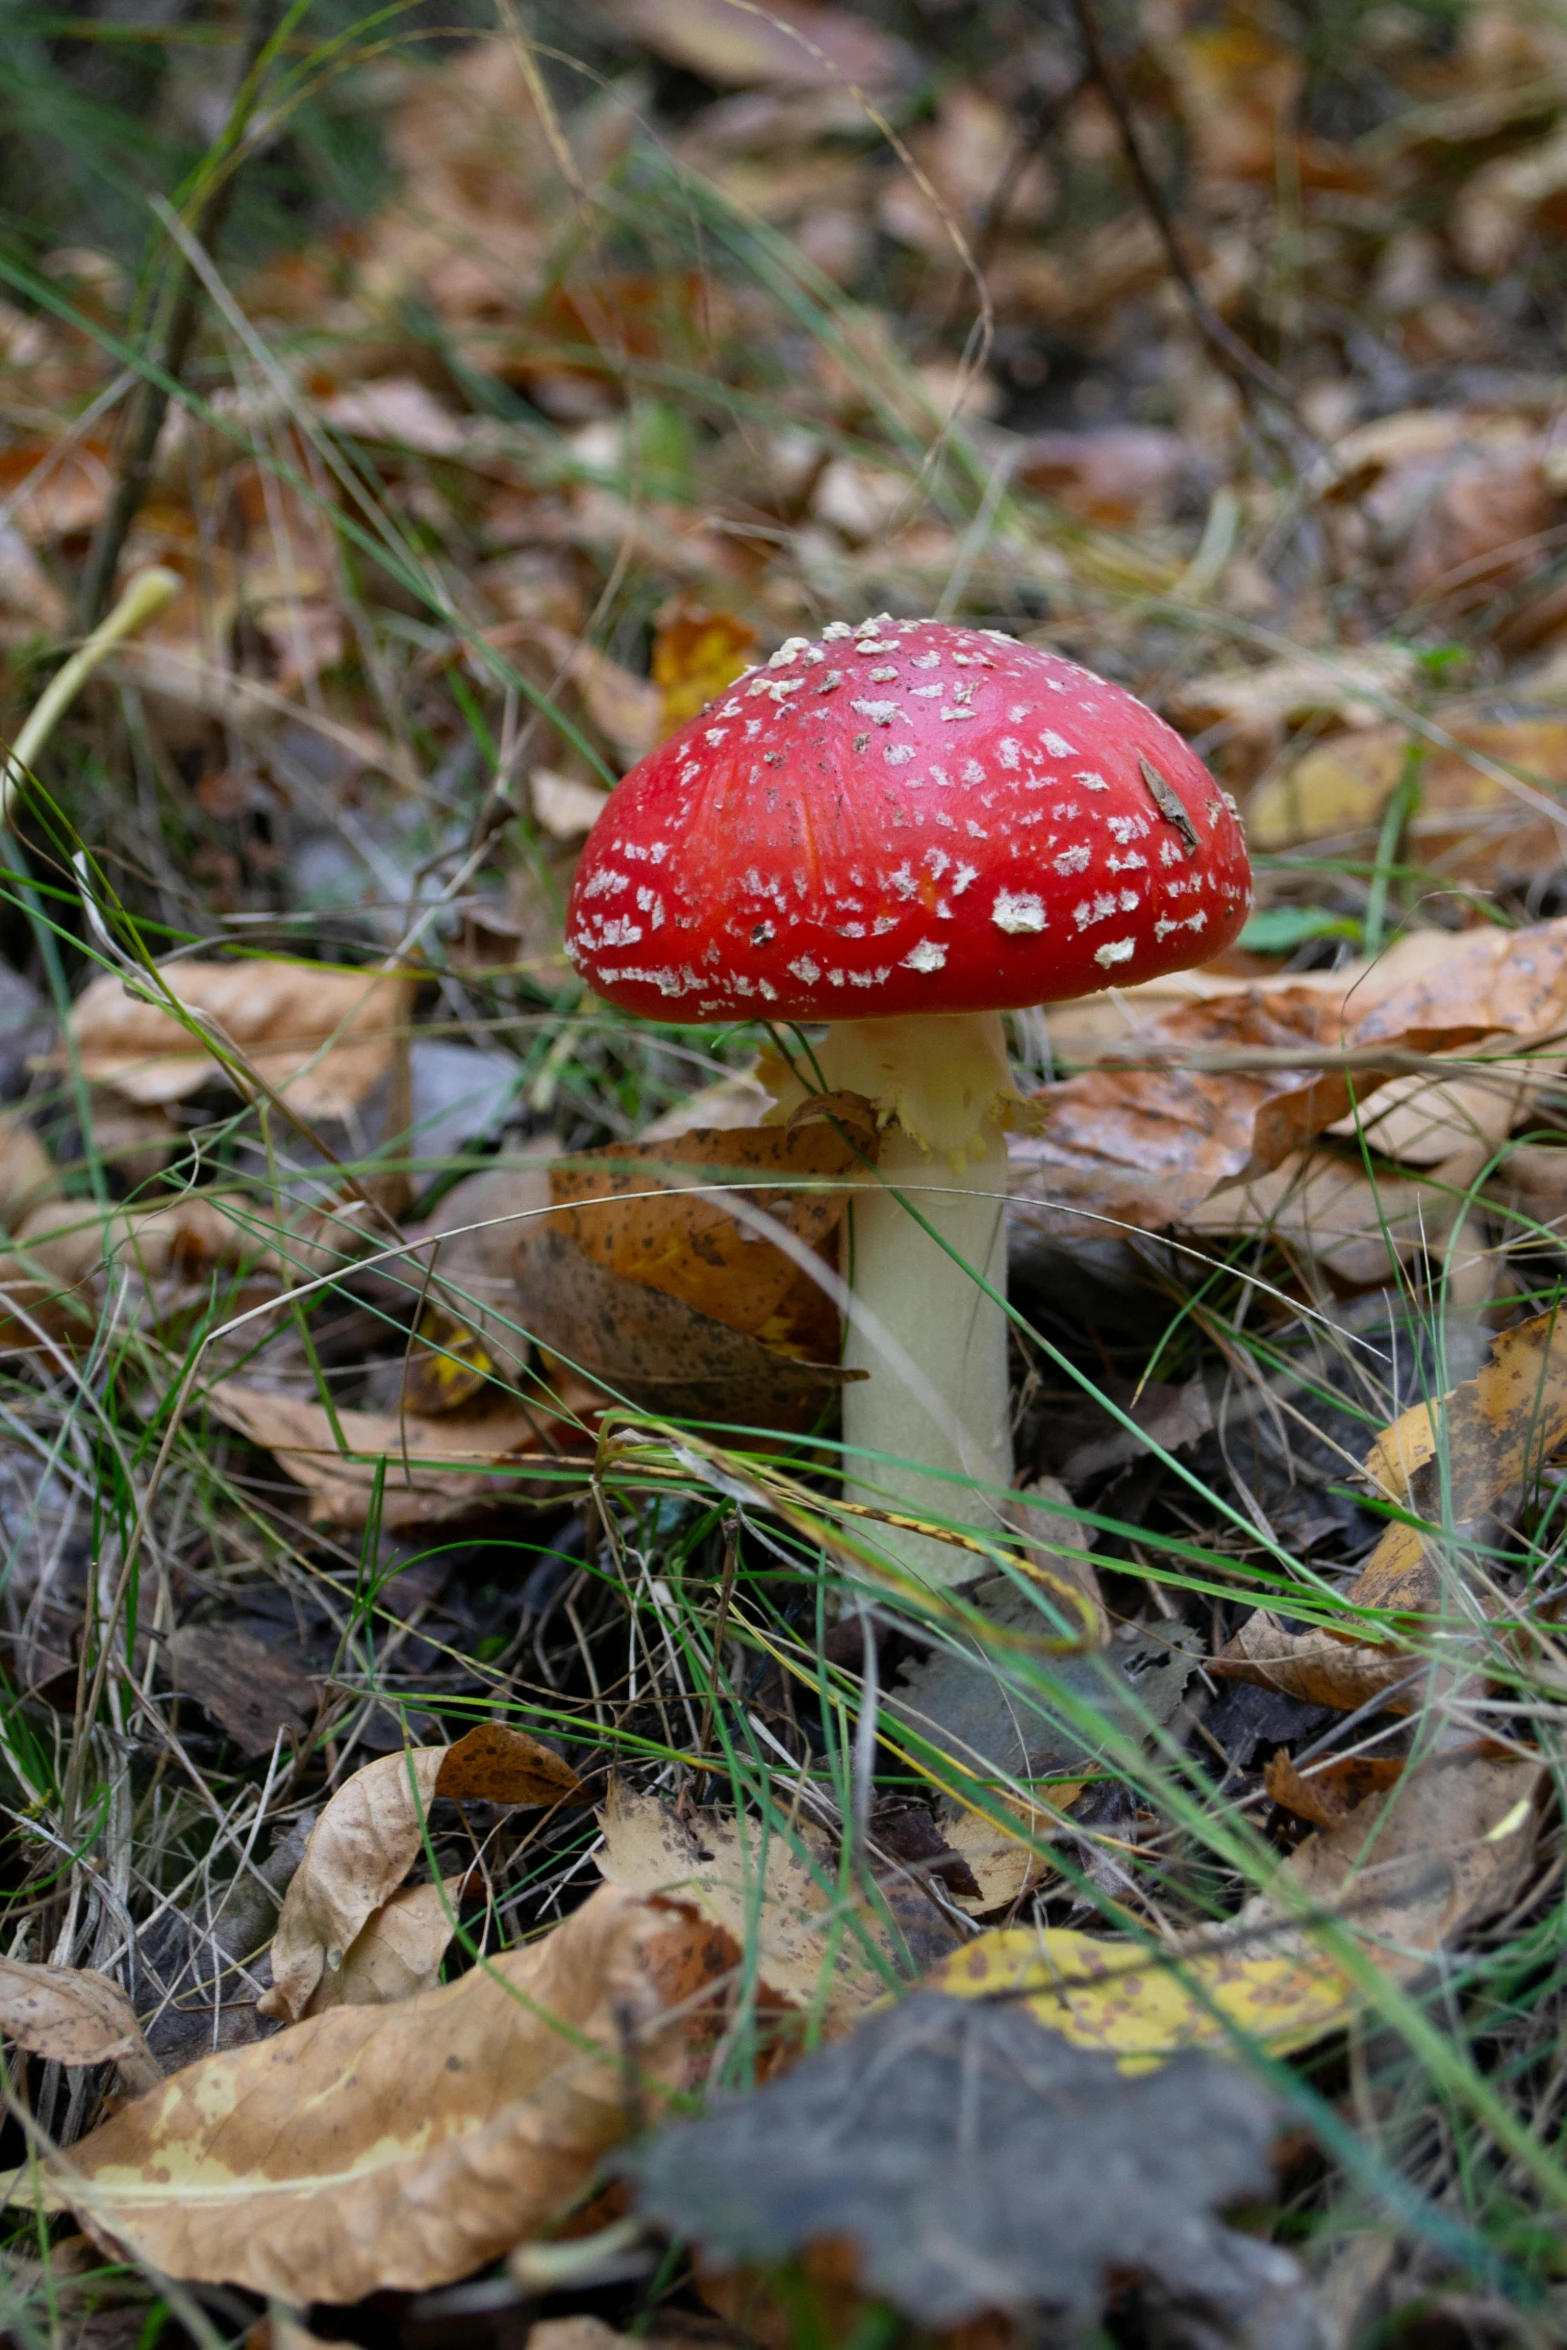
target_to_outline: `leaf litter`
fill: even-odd
[[[784,2149],[721,2180],[731,2237],[803,2279],[842,2329],[961,2276],[989,2341],[1103,2321],[1130,2341],[1306,2339],[1302,2286],[1263,2232],[1317,2274],[1371,2243],[1379,2315],[1444,2323],[1558,2289],[1563,604],[1554,388],[1565,50],[1547,18],[1482,0],[1349,26],[1139,10],[1070,22],[954,12],[616,5],[436,55],[351,30],[302,112],[292,52],[267,58],[229,222],[193,216],[192,352],[163,340],[171,316],[30,82],[0,165],[13,215],[0,314],[0,693],[12,737],[91,602],[143,398],[124,341],[178,390],[119,546],[180,583],[121,645],[17,786],[0,972],[0,1797],[18,2100],[62,2182],[107,2132],[154,2169],[167,2114],[188,2196],[122,2182],[100,2240],[163,2275],[341,2297],[593,2275],[601,2154],[658,2112],[661,2095],[716,2101],[713,2122]],[[562,952],[561,912],[608,785],[661,734],[823,620],[936,609],[1050,646],[1133,686],[1242,802],[1259,912],[1238,948],[1180,978],[1012,1016],[1007,1040],[1033,1129],[1012,1136],[1010,1571],[985,1552],[953,1605],[868,1582],[837,1497],[838,1326],[873,1124],[768,1121],[762,1029],[637,1028],[582,997]],[[1088,2061],[1112,2161],[1146,2161],[1133,2096],[1170,2097],[1194,2154],[1182,2204],[1034,2160],[1054,2088],[961,2142],[962,2230],[948,2228],[963,2033],[1007,2035],[1015,2072]],[[186,187],[168,139],[224,118],[238,52],[181,43],[156,105],[117,77],[164,43],[92,44],[94,150],[122,157],[125,186]],[[789,2290],[706,2259],[568,2292],[570,2326],[783,2343]],[[475,2050],[513,2048],[506,1969],[559,1978],[584,2065],[581,2107],[552,2057],[433,2072],[446,2024]],[[867,2120],[924,1980],[972,1991],[892,2135]],[[607,1973],[637,1988],[650,1927],[689,1937],[630,2087]],[[766,2102],[836,2062],[823,2095],[851,2165],[780,2177],[797,2156]],[[266,2183],[272,2153],[225,2135],[252,2094],[299,2169]],[[1259,2045],[1296,2098],[1283,2126],[1248,2104]],[[345,2186],[314,2136],[332,2106],[368,2166]],[[1233,2179],[1256,2198],[1249,2239],[1213,2219]],[[44,79],[74,94],[82,44],[51,43]]]

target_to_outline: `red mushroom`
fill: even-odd
[[[984,1517],[994,1526],[1011,1473],[1005,1314],[972,1276],[1005,1294],[1006,1125],[1016,1102],[999,1013],[1145,980],[1214,956],[1236,937],[1250,905],[1250,871],[1235,808],[1182,739],[1130,694],[1056,655],[987,630],[882,617],[791,641],[638,764],[612,793],[585,846],[568,909],[567,950],[598,995],[636,1014],[689,1023],[757,1019],[832,1023],[813,1056],[827,1084],[870,1095],[888,1121],[878,1186],[855,1201],[847,1362],[871,1375],[844,1390],[850,1495],[928,1517]],[[974,1568],[962,1548],[887,1529],[885,1547],[931,1581],[963,1580]],[[903,1190],[963,1263],[935,1242],[886,1187]]]

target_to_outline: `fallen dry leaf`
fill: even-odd
[[[1263,1775],[1265,1789],[1273,1801],[1296,1816],[1324,1829],[1335,1829],[1360,1803],[1393,1787],[1405,1767],[1404,1758],[1364,1756],[1330,1757],[1301,1770],[1282,1747],[1268,1759]]]
[[[614,1780],[601,1817],[604,1840],[597,1862],[604,1876],[632,1893],[667,1896],[694,1905],[737,1954],[754,1944],[764,2002],[820,2015],[828,2029],[841,2029],[912,1971],[885,1923],[863,1900],[839,1896],[837,1863],[819,1832],[797,1823],[788,1835],[759,1821],[703,1814],[687,1821],[652,1796],[641,1795]]]
[[[846,1376],[832,1360],[803,1361],[697,1311],[678,1296],[623,1277],[583,1255],[565,1235],[541,1223],[527,1227],[516,1251],[520,1317],[537,1340],[572,1371],[642,1408],[671,1416],[729,1420],[783,1428],[807,1425],[826,1393]]]
[[[1009,2002],[975,2005],[927,1990],[876,2016],[751,2094],[719,2100],[701,2120],[675,2124],[624,2156],[642,2210],[720,2268],[771,2266],[823,2243],[852,2248],[854,2283],[932,2331],[955,2327],[988,2311],[1033,2310],[1052,2339],[1079,2340],[1096,2324],[1113,2273],[1143,2277],[1170,2303],[1206,2320],[1198,2339],[1233,2339],[1230,2322],[1264,2328],[1274,2300],[1299,2293],[1299,2273],[1285,2253],[1220,2225],[1212,2212],[1264,2183],[1275,2116],[1267,2093],[1238,2068],[1192,2054],[1137,2078],[1045,2031]]]
[[[876,1153],[876,1129],[868,1105],[860,1105],[852,1135],[823,1121],[787,1126],[690,1130],[671,1140],[613,1145],[551,1165],[551,1194],[561,1212],[550,1220],[585,1257],[624,1279],[660,1289],[727,1327],[808,1359],[831,1360],[836,1347],[837,1313],[831,1301],[794,1259],[733,1211],[731,1197],[760,1218],[774,1218],[801,1246],[820,1251],[842,1221],[850,1181]]]
[[[1224,1947],[1207,1948],[1196,1938],[1166,1952],[1066,1929],[1003,1929],[981,1936],[932,1973],[932,1984],[966,1997],[1026,1993],[1033,2014],[1079,2046],[1102,2049],[1134,2063],[1190,2047],[1233,2048],[1237,2031],[1279,2053],[1304,2046],[1345,2023],[1366,2004],[1366,1995],[1297,1922],[1305,1909],[1326,1914],[1396,1981],[1412,1982],[1472,1924],[1509,1902],[1521,1884],[1534,1852],[1534,1800],[1543,1781],[1542,1766],[1455,1751],[1406,1770],[1389,1792],[1369,1796],[1331,1829],[1308,1837],[1223,1932]]]
[[[184,1099],[221,1073],[201,1029],[206,1020],[302,1118],[345,1119],[389,1073],[406,1023],[406,984],[394,975],[262,959],[227,963],[179,962],[164,967],[157,982],[198,1016],[189,1027],[162,1005],[131,994],[122,980],[105,973],[91,982],[73,1009],[71,1028],[82,1072],[90,1083],[111,1086],[139,1104],[165,1104]],[[58,1055],[50,1066],[67,1066]]]
[[[454,1984],[383,2006],[335,2007],[267,2040],[193,2063],[56,2158],[50,2181],[110,2257],[132,2256],[175,2278],[236,2285],[301,2307],[315,2300],[348,2303],[381,2289],[423,2290],[472,2273],[557,2216],[646,2103],[681,2078],[687,2041],[681,2004],[702,1996],[714,1978],[706,1931],[678,1909],[654,1907],[607,1885],[542,1940],[484,1961]]]
[[[126,2090],[136,2096],[162,2079],[162,2070],[148,2048],[131,2002],[121,1987],[99,1972],[53,1965],[37,1965],[13,1958],[0,1958],[0,2033],[34,2056],[69,2066],[115,2063]]]
[[[622,34],[717,85],[739,87],[771,83],[808,88],[846,82],[877,89],[900,80],[907,69],[910,56],[899,41],[849,11],[812,0],[773,0],[766,10],[731,5],[729,0],[614,0],[610,14]]]
[[[356,1771],[332,1797],[316,1822],[283,1901],[271,1952],[273,1985],[258,2003],[261,2013],[291,2021],[304,2014],[321,1981],[339,1972],[371,1916],[385,1906],[424,1847],[429,1806],[436,1797],[538,1805],[565,1801],[580,1790],[574,1772],[539,1741],[504,1724],[482,1723],[449,1748],[423,1746],[384,1756]]]
[[[381,1478],[380,1521],[389,1531],[461,1518],[499,1499],[523,1506],[559,1497],[558,1483],[540,1484],[537,1471],[560,1447],[561,1423],[548,1411],[514,1402],[480,1417],[462,1419],[341,1410],[335,1415],[347,1452],[340,1449],[332,1419],[320,1404],[224,1379],[206,1391],[206,1403],[218,1418],[257,1445],[272,1451],[287,1474],[310,1492],[312,1523],[364,1526]]]
[[[398,1890],[367,1919],[344,1954],[342,1966],[323,1975],[303,2010],[308,2017],[335,2007],[389,2005],[435,1987],[455,1928],[456,1906],[464,1881],[457,1877]]]

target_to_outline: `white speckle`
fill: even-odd
[[[947,852],[938,846],[933,846],[927,850],[923,861],[927,869],[938,882],[948,869],[952,861]]]
[[[1064,875],[1084,871],[1089,864],[1092,852],[1088,844],[1082,843],[1065,850],[1053,860],[1056,871]]]
[[[807,986],[817,982],[821,975],[820,966],[808,955],[800,958],[788,966],[789,972]]]
[[[951,788],[951,778],[947,772],[942,766],[933,764],[930,770],[931,779],[939,786],[945,788]]]
[[[679,771],[679,781],[683,784],[689,783],[699,772],[699,763],[695,761],[687,761]]]
[[[924,654],[915,656],[913,660],[913,666],[922,670],[929,670],[940,666],[940,654],[933,651]]]
[[[1124,856],[1111,855],[1107,861],[1109,870],[1115,872],[1138,870],[1146,870],[1146,859],[1136,851],[1130,851]]]
[[[704,730],[704,740],[710,744],[716,745],[720,744],[727,738],[728,728],[724,727],[712,727]]]
[[[904,967],[923,973],[932,973],[943,968],[947,958],[947,949],[934,941],[925,940],[918,943],[903,960]]]
[[[617,946],[637,943],[643,936],[643,927],[624,916],[616,916],[603,921],[598,941],[601,946]]]
[[[1018,703],[1010,707],[1007,714],[1010,723],[1017,724],[1023,721],[1030,713],[1029,705],[1025,703]]]
[[[861,699],[855,699],[851,705],[856,713],[870,719],[873,724],[885,726],[890,725],[899,713],[897,705],[893,702]]]
[[[652,927],[656,929],[662,926],[664,918],[664,907],[663,900],[656,891],[645,886],[638,889],[636,896],[636,904],[640,910],[650,915]]]
[[[615,893],[631,887],[631,877],[608,867],[600,867],[586,884],[582,893],[584,900]]]
[[[1017,741],[1013,737],[1002,738],[998,746],[998,754],[1002,768],[1008,771],[1017,771],[1020,766],[1020,750]]]
[[[1160,864],[1168,868],[1181,862],[1182,852],[1173,839],[1168,837],[1161,842],[1160,853]]]
[[[851,637],[854,633],[850,625],[841,621],[835,621],[827,624],[821,632],[823,641],[838,641]]]
[[[918,882],[909,864],[906,862],[887,876],[892,887],[903,897],[907,899],[915,897],[918,893]]]
[[[1058,693],[1066,690],[1064,680],[1052,678],[1045,680],[1046,689]]]
[[[933,683],[928,685],[914,687],[910,689],[912,696],[916,698],[937,698],[943,693],[944,689],[940,683]]]
[[[1093,899],[1080,901],[1073,909],[1073,916],[1079,930],[1113,915],[1117,910],[1117,902],[1114,893],[1098,892]]]
[[[1095,960],[1100,966],[1108,968],[1130,960],[1136,952],[1136,942],[1130,938],[1106,943],[1095,951]]]
[[[939,714],[942,721],[949,722],[972,719],[979,714],[970,707],[948,707],[942,709]]]
[[[1107,791],[1110,787],[1104,778],[1095,771],[1081,771],[1074,777],[1075,781],[1091,792]]]
[[[836,689],[842,682],[842,672],[836,669],[831,669],[827,676],[815,690],[818,695],[828,693]]]
[[[1124,846],[1132,840],[1146,837],[1151,829],[1149,820],[1141,816],[1112,816],[1107,817],[1108,828],[1117,842]]]
[[[905,766],[917,756],[914,746],[907,744],[889,744],[884,749],[884,760],[889,766],[896,767]]]
[[[969,837],[976,839],[987,839],[989,835],[987,829],[971,818],[965,820],[965,830]]]
[[[992,908],[992,920],[1005,934],[1016,935],[1041,932],[1048,925],[1044,901],[1036,893],[999,891]]]
[[[1054,757],[1062,758],[1077,755],[1073,746],[1057,733],[1047,729],[1040,738],[1046,750]]]
[[[964,782],[974,785],[983,784],[986,780],[985,769],[977,759],[971,758],[965,761],[962,771],[962,778]]]
[[[956,897],[961,895],[972,882],[978,878],[978,869],[965,863],[960,863],[956,869],[952,884],[952,895]]]
[[[1132,912],[1141,901],[1138,892],[1128,887],[1123,887],[1119,894],[1119,907],[1122,912]]]
[[[899,673],[895,666],[884,666],[868,672],[870,681],[879,683],[894,682],[898,679]]]

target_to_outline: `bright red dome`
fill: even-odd
[[[836,622],[814,643],[795,638],[634,767],[610,796],[584,848],[567,913],[567,953],[595,993],[643,1017],[702,1022],[745,1016],[831,1021],[924,1013],[999,1010],[1133,984],[1215,956],[1235,939],[1250,906],[1249,862],[1235,808],[1182,739],[1132,695],[1062,658],[986,630],[884,617],[854,629]]]

